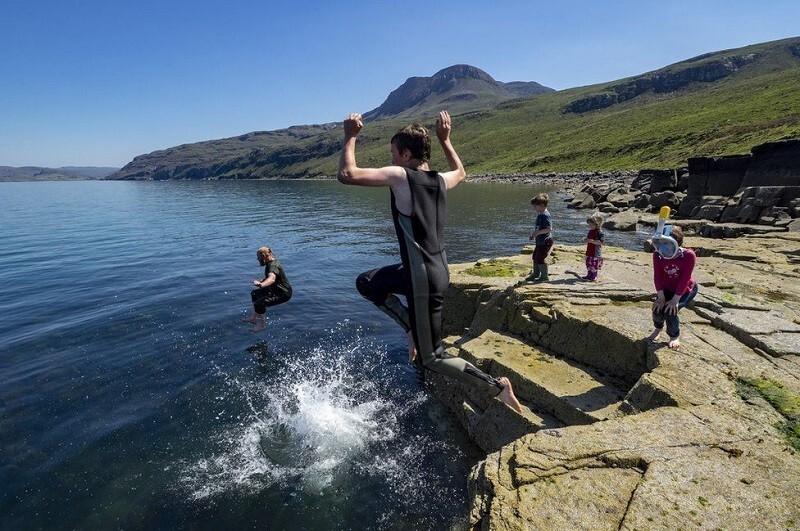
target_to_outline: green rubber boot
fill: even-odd
[[[540,264],[533,263],[533,270],[529,276],[524,280],[528,281],[537,281],[539,276],[540,276]]]
[[[539,266],[540,274],[536,280],[536,281],[541,282],[547,281],[549,280],[548,275],[548,265],[546,264],[539,264]]]

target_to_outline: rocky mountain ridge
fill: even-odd
[[[566,105],[564,111],[570,113],[579,113],[597,110],[630,100],[649,91],[658,94],[673,92],[693,83],[710,83],[724,78],[732,74],[748,63],[757,59],[755,52],[740,55],[734,54],[720,57],[704,55],[657,71],[611,85],[602,92],[578,99]]]
[[[446,68],[429,77],[411,77],[399,87],[390,93],[386,100],[377,108],[363,114],[365,120],[370,120],[419,115],[423,115],[442,108],[454,109],[456,113],[470,110],[484,108],[512,99],[551,92],[555,90],[535,82],[517,82],[505,83],[497,81],[484,71],[475,67],[461,64]]]

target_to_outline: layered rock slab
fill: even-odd
[[[723,253],[701,248],[696,275],[702,286],[695,307],[681,311],[683,347],[677,352],[643,340],[650,331],[649,312],[652,289],[649,254],[608,248],[600,283],[580,282],[581,249],[559,246],[554,250],[550,283],[526,285],[520,275],[502,278],[479,278],[469,275],[470,265],[454,265],[445,318],[454,354],[463,355],[492,374],[510,376],[525,407],[522,417],[497,400],[480,397],[438,379],[433,390],[451,387],[445,404],[470,410],[472,438],[491,453],[473,472],[470,482],[473,495],[472,526],[479,529],[669,529],[690,527],[744,529],[755,527],[791,528],[799,522],[798,458],[778,429],[786,419],[760,396],[742,394],[742,378],[774,382],[791,395],[800,395],[797,346],[787,341],[783,350],[754,342],[761,336],[776,338],[795,333],[798,311],[797,287],[786,279],[798,275],[790,257],[795,246],[778,243],[761,247],[761,257],[777,251],[776,258],[754,265],[731,251]],[[612,407],[613,414],[586,419],[587,426],[547,405],[551,399],[537,390],[569,377],[567,369],[545,361],[547,355],[576,366],[592,379],[610,378],[621,400]],[[580,403],[562,402],[581,416]],[[772,298],[782,282],[780,305]],[[530,256],[508,257],[526,265]]]
[[[800,461],[756,426],[735,416],[708,418],[680,408],[666,408],[634,416],[611,420],[599,425],[571,427],[528,435],[490,456],[473,470],[470,480],[473,506],[472,523],[474,529],[677,529],[682,528],[721,529],[791,528],[800,516],[797,500]]]

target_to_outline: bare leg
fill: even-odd
[[[252,333],[259,333],[267,329],[267,325],[264,314],[257,314],[255,325],[251,330]]]
[[[655,342],[658,338],[661,333],[662,329],[654,329],[654,330],[648,338],[648,341],[653,342]]]
[[[506,377],[502,377],[498,379],[503,389],[497,398],[508,405],[518,413],[522,413],[521,406],[514,394],[510,380]]]
[[[409,357],[409,362],[412,363],[416,360],[418,353],[414,342],[413,335],[410,330],[407,334],[408,345]]]
[[[668,344],[668,347],[674,350],[678,350],[680,347],[680,342],[679,338],[670,338],[670,340]]]

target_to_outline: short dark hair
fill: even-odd
[[[549,201],[549,195],[545,193],[541,193],[536,196],[529,201],[533,205],[542,205],[547,206]]]
[[[418,123],[414,123],[405,127],[396,133],[391,139],[391,143],[396,145],[399,152],[408,149],[414,158],[424,163],[429,162],[431,151],[431,146],[430,137],[427,128]]]

